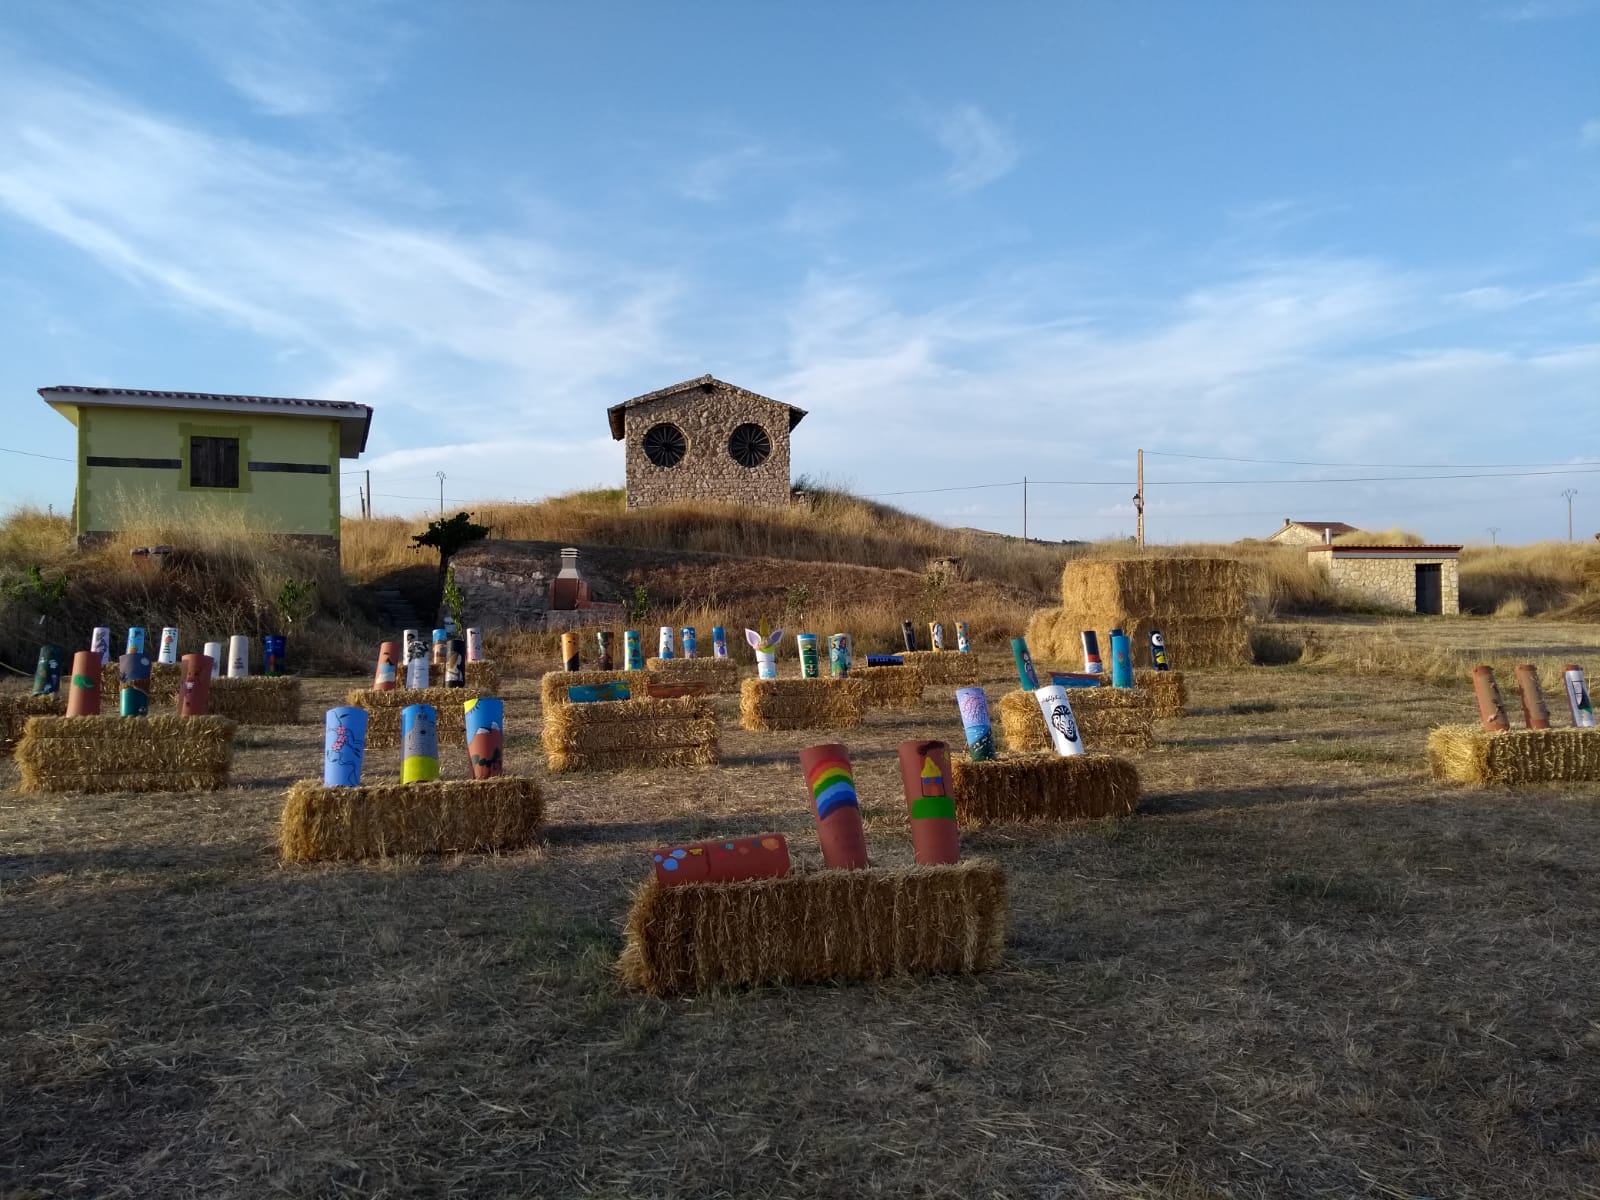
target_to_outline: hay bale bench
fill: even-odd
[[[763,732],[788,730],[853,728],[861,724],[864,706],[862,689],[855,676],[843,679],[830,678],[747,679],[742,682],[740,697],[741,728]]]
[[[280,853],[284,861],[347,860],[441,853],[491,853],[522,849],[538,839],[543,819],[543,797],[532,779],[504,776],[485,780],[458,780],[327,788],[315,780],[299,780],[286,794],[280,822]]]
[[[626,922],[625,945],[617,967],[629,986],[660,996],[699,991],[719,986],[879,979],[900,975],[974,972],[996,966],[1003,952],[1007,908],[1005,873],[993,862],[975,859],[948,866],[836,870],[730,883],[698,883],[663,887],[652,878],[638,890]]]
[[[1433,729],[1428,736],[1426,751],[1430,771],[1434,779],[1458,783],[1515,787],[1532,783],[1600,782],[1600,729],[1569,728],[1537,730],[1510,730],[1491,734],[1475,726],[1446,726]]]
[[[437,718],[437,735],[441,751],[447,746],[465,747],[465,703],[486,697],[470,688],[430,687],[425,689],[395,689],[381,692],[368,689],[353,689],[346,694],[345,704],[364,708],[368,712],[367,749],[393,749],[401,746],[401,712],[409,705],[430,705],[435,709]]]
[[[1140,798],[1140,780],[1135,766],[1126,759],[1106,754],[1061,757],[1049,752],[974,762],[962,755],[951,759],[952,794],[959,824],[964,828],[1026,822],[1061,822],[1125,816],[1134,812]]]
[[[716,765],[719,760],[718,724],[711,701],[700,696],[671,699],[638,699],[557,705],[545,710],[541,738],[549,770],[557,772]]]
[[[1156,720],[1183,718],[1186,714],[1188,692],[1183,673],[1175,670],[1161,671],[1150,669],[1135,670],[1133,677],[1135,689],[1148,693],[1152,703],[1151,717]],[[1108,672],[1102,678],[1101,687],[1111,687],[1111,680]]]
[[[468,689],[476,691],[484,696],[498,696],[503,682],[497,663],[487,660],[465,662],[465,684]]]
[[[156,662],[152,654],[149,678],[147,682],[147,692],[152,702],[170,700],[175,701],[178,687],[183,675],[182,664],[167,664]],[[100,673],[101,697],[110,697],[114,707],[120,688],[119,664],[116,657],[102,665]],[[68,672],[63,672],[62,691],[66,690]],[[227,664],[221,664],[224,670]]]
[[[869,708],[904,708],[919,705],[923,699],[924,677],[917,667],[902,665],[853,669],[849,677],[857,686],[861,694],[863,705]]]
[[[34,716],[28,720],[14,756],[21,771],[20,791],[29,792],[170,792],[216,790],[228,785],[236,722],[216,715],[182,718],[173,715],[137,717],[98,715],[78,717]]]
[[[27,720],[33,716],[60,716],[64,714],[66,696],[64,687],[60,694],[36,696],[20,693],[0,694],[0,750],[9,750],[20,740]]]
[[[302,692],[301,678],[293,676],[252,676],[241,678],[217,677],[211,681],[208,710],[211,715],[223,716],[243,725],[291,725],[300,723]]]
[[[1251,666],[1245,564],[1233,559],[1173,556],[1074,560],[1064,566],[1061,585],[1062,607],[1035,611],[1024,632],[1031,650],[1038,661],[1082,662],[1081,632],[1095,629],[1101,636],[1101,655],[1110,655],[1106,635],[1111,628],[1121,628],[1130,636],[1135,656],[1148,655],[1150,631],[1162,630],[1173,662],[1186,668]]]
[[[1154,744],[1153,705],[1149,692],[1136,688],[1106,688],[1071,689],[1067,694],[1086,749],[1090,752],[1143,750]],[[1051,739],[1036,697],[1030,691],[1016,690],[1003,695],[999,704],[1002,735],[1009,750],[1023,753],[1052,749]]]
[[[567,688],[574,686],[586,686],[616,682],[630,683],[635,687],[642,687],[642,676],[640,672],[588,670],[573,671],[556,670],[546,672],[541,678],[541,706],[545,711],[556,705],[568,704]]]
[[[646,671],[659,675],[664,683],[704,683],[708,691],[715,694],[737,694],[741,688],[738,663],[732,658],[697,658],[692,659],[684,658],[663,659],[651,658],[646,660]]]
[[[923,650],[925,651],[898,652],[904,663],[919,670],[924,683],[931,686],[977,686],[979,679],[978,654],[971,652]]]

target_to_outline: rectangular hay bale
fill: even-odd
[[[1081,632],[1093,629],[1100,635],[1101,658],[1109,659],[1108,631],[1119,626],[1130,636],[1135,664],[1149,659],[1149,632],[1159,629],[1166,639],[1170,660],[1181,669],[1247,666],[1253,663],[1247,615],[1242,611],[1234,616],[1194,616],[1164,612],[1140,614],[1122,611],[1076,610],[1053,608],[1034,611],[1024,632],[1036,662],[1069,663],[1074,671],[1082,668]]]
[[[1161,671],[1150,669],[1141,669],[1134,672],[1134,687],[1149,694],[1152,705],[1152,718],[1158,720],[1182,718],[1186,713],[1188,692],[1182,671],[1173,670]],[[1111,687],[1111,680],[1109,673],[1102,676],[1101,687]]]
[[[295,676],[252,676],[240,678],[214,678],[210,683],[209,714],[230,718],[242,725],[291,725],[300,723],[302,692],[302,680]]]
[[[1064,564],[1061,580],[1062,607],[1069,611],[1205,617],[1230,617],[1242,615],[1246,609],[1248,573],[1244,563],[1232,558],[1177,556],[1145,556],[1122,558],[1079,558]]]
[[[487,660],[465,662],[465,684],[468,689],[475,690],[483,696],[497,696],[502,687],[502,677],[497,663]]]
[[[1474,726],[1442,726],[1430,731],[1425,749],[1432,778],[1458,783],[1515,787],[1530,783],[1600,782],[1600,729],[1569,728],[1537,730],[1510,730],[1493,734]]]
[[[646,698],[553,706],[545,712],[541,737],[549,769],[554,772],[716,765],[719,760],[718,726],[712,702],[700,696],[661,700]]]
[[[914,666],[921,672],[924,683],[931,686],[953,686],[957,687],[976,686],[979,678],[979,667],[978,656],[975,652],[921,650],[923,651],[900,652],[900,656],[907,665]]]
[[[66,695],[64,686],[62,692],[52,695],[35,696],[24,693],[8,693],[0,696],[0,749],[9,749],[21,739],[27,720],[33,716],[60,716],[64,714]]]
[[[625,945],[617,967],[627,985],[659,996],[699,991],[719,986],[878,979],[899,975],[973,972],[995,967],[1003,952],[1007,907],[1005,874],[996,863],[974,858],[952,866],[834,870],[731,883],[660,886],[653,877],[638,889],[626,923]]]
[[[543,820],[543,795],[533,779],[505,776],[484,780],[458,780],[327,788],[316,780],[298,780],[286,794],[280,822],[280,855],[287,862],[346,860],[440,853],[489,853],[522,849],[537,840]]]
[[[352,689],[346,694],[345,705],[362,707],[368,712],[367,749],[393,749],[401,746],[401,712],[405,707],[416,704],[431,705],[437,712],[437,737],[441,747],[465,744],[465,702],[484,698],[484,694],[469,688],[430,687],[425,689],[396,689],[382,692],[369,689]]]
[[[1153,707],[1149,693],[1137,688],[1107,688],[1072,689],[1068,697],[1085,747],[1091,754],[1110,750],[1133,751],[1149,748],[1155,741],[1151,712]],[[1050,750],[1052,745],[1042,712],[1033,693],[1021,689],[1002,694],[999,707],[1001,730],[1007,749],[1016,752]]]
[[[1107,754],[1061,757],[1050,752],[975,762],[962,755],[951,759],[952,793],[959,823],[965,829],[1005,823],[1084,820],[1129,815],[1138,805],[1141,784],[1135,767],[1129,760]]]
[[[137,792],[218,790],[228,784],[237,722],[221,716],[179,718],[174,715],[127,717],[99,715],[80,717],[37,716],[29,718],[14,756],[21,772],[20,789],[25,792]]]
[[[831,678],[745,679],[741,685],[740,714],[742,728],[753,731],[853,728],[861,724],[864,705],[863,691],[856,676],[842,679]],[[889,668],[870,668],[867,670],[885,670]]]
[[[870,708],[904,708],[920,704],[923,698],[924,680],[922,672],[914,666],[905,665],[853,669],[849,678],[855,682],[861,694],[864,706]]]
[[[680,683],[705,683],[709,691],[716,694],[736,694],[740,687],[739,666],[733,658],[675,658],[671,659],[651,658],[646,660],[646,671],[661,675],[663,682]]]
[[[615,682],[632,683],[636,686],[642,686],[642,673],[617,670],[582,670],[574,672],[556,670],[546,672],[541,678],[541,707],[548,711],[551,707],[569,703],[566,689],[572,686],[587,686]]]

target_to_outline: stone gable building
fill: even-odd
[[[607,409],[612,438],[625,442],[626,502],[629,509],[676,503],[709,502],[785,508],[791,503],[790,433],[807,413],[800,409],[705,375],[636,397]]]
[[[1308,545],[1323,544],[1355,531],[1355,527],[1341,521],[1298,521],[1285,518],[1283,525],[1266,540],[1282,545]]]

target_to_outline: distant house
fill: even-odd
[[[625,442],[626,502],[628,509],[675,503],[713,502],[765,507],[788,507],[791,502],[790,434],[807,412],[706,375],[636,397],[607,409],[612,438]]]
[[[1308,560],[1325,571],[1336,587],[1382,606],[1416,613],[1453,615],[1459,613],[1459,545],[1315,545],[1307,548]]]
[[[1283,545],[1306,545],[1321,544],[1355,531],[1355,527],[1341,521],[1296,521],[1286,517],[1282,526],[1266,540]]]
[[[149,519],[181,521],[217,511],[245,514],[252,528],[337,545],[340,526],[340,461],[358,457],[365,447],[373,410],[366,405],[326,400],[71,386],[39,388],[43,400],[75,425],[77,430],[75,528],[80,545]]]

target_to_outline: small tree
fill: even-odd
[[[422,534],[413,535],[414,548],[432,548],[440,554],[439,564],[440,580],[444,580],[451,558],[466,546],[486,538],[490,530],[488,526],[474,523],[468,512],[462,511],[447,519],[441,518],[430,523]]]
[[[290,578],[284,581],[275,598],[275,606],[278,617],[284,624],[286,632],[298,622],[309,618],[315,610],[317,586],[316,581],[308,579]]]
[[[458,584],[453,567],[449,567],[446,572],[443,594],[443,602],[453,627],[452,634],[460,634],[464,629],[464,596]]]
[[[30,566],[23,577],[9,581],[4,586],[4,595],[6,599],[33,610],[42,624],[60,608],[68,586],[68,580],[64,574],[47,581],[40,566],[36,564]]]

